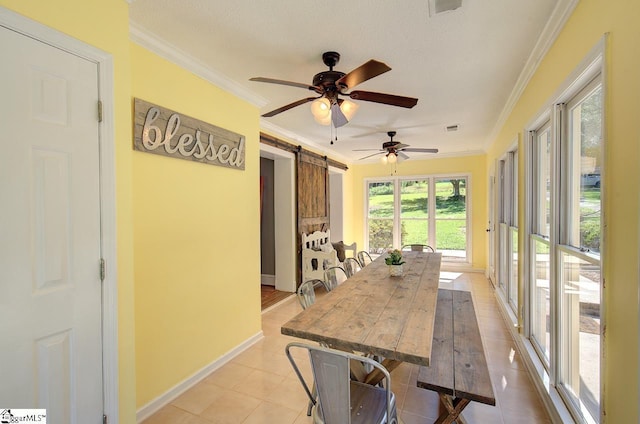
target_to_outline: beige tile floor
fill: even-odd
[[[294,338],[280,335],[280,325],[302,310],[294,296],[262,314],[264,338],[256,344],[213,373],[146,420],[144,424],[249,424],[266,423],[293,424],[312,423],[306,415],[307,398],[284,353],[284,346]],[[470,273],[460,274],[442,273],[440,287],[471,291],[472,293],[496,397],[496,407],[473,403],[462,412],[469,424],[494,424],[547,423],[551,422],[532,384],[499,311],[492,287],[482,274]],[[432,423],[438,416],[438,398],[436,393],[416,387],[417,366],[404,364],[392,372],[392,388],[397,398],[398,413],[405,424]]]

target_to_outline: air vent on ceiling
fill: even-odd
[[[457,124],[455,125],[451,125],[446,127],[446,131],[449,132],[453,132],[458,130],[458,126]]]
[[[462,6],[462,0],[428,0],[429,8],[429,15],[432,17],[437,14],[455,10]]]

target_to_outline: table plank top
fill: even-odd
[[[431,353],[441,260],[441,253],[417,252],[403,252],[404,263],[404,277],[390,277],[383,255],[367,266],[326,295],[319,297],[315,303],[283,325],[281,330],[283,334],[325,343],[336,348],[383,356],[388,359],[428,366]]]

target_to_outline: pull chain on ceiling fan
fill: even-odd
[[[322,56],[324,62],[330,69],[319,73],[314,76],[311,85],[283,80],[261,77],[256,77],[249,79],[253,81],[284,85],[306,89],[316,92],[320,97],[307,97],[273,110],[262,115],[264,117],[271,117],[288,110],[312,101],[311,110],[316,121],[324,125],[332,124],[337,128],[347,124],[351,119],[359,106],[350,100],[360,100],[407,108],[411,108],[417,104],[418,99],[396,95],[359,90],[347,92],[357,85],[391,70],[386,64],[372,59],[357,68],[346,74],[342,72],[333,70],[340,58],[340,54],[336,52],[325,52]],[[340,96],[346,96],[350,99],[341,99]]]

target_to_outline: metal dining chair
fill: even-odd
[[[303,309],[307,308],[314,303],[316,298],[315,293],[315,286],[319,284],[326,287],[325,283],[321,280],[317,279],[312,279],[304,282],[298,287],[297,294],[298,299]]]
[[[403,245],[402,250],[421,251],[431,252],[435,252],[434,248],[428,245],[424,244],[411,244],[407,245]]]
[[[361,251],[357,253],[357,258],[360,263],[361,267],[364,267],[373,262],[373,260],[368,252],[364,251]]]
[[[391,390],[391,381],[390,374],[383,365],[370,358],[338,350],[295,342],[287,344],[285,351],[288,358],[305,391],[313,405],[312,414],[313,422],[318,424],[398,424],[395,396]],[[350,378],[350,367],[353,360],[364,363],[379,370],[384,376],[383,387],[375,386],[355,381]],[[307,350],[309,355],[314,378],[314,382],[311,388],[302,375],[298,366],[291,353],[293,349]]]
[[[346,270],[338,266],[334,266],[326,269],[324,273],[324,285],[326,290],[330,291],[337,287],[341,283],[348,277]]]
[[[343,264],[347,277],[351,277],[362,268],[360,264],[356,258],[346,258]]]

